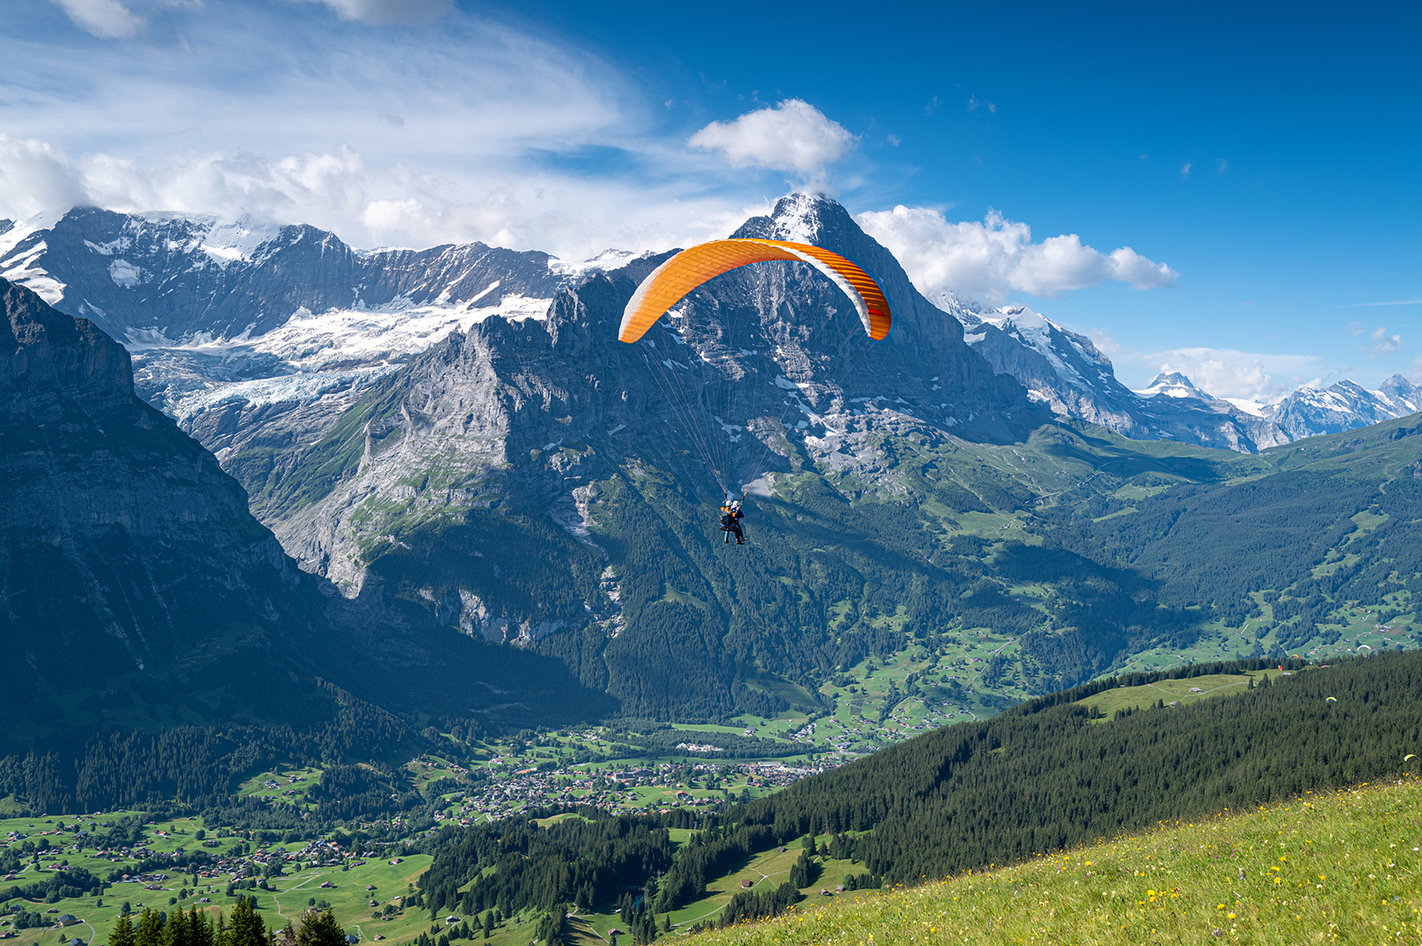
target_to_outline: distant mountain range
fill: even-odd
[[[138,391],[222,457],[246,444],[291,441],[321,429],[373,382],[449,334],[496,315],[515,320],[546,318],[555,295],[590,272],[612,270],[631,262],[631,254],[610,251],[592,262],[569,263],[536,251],[516,252],[475,243],[414,250],[355,251],[329,232],[302,225],[281,226],[181,214],[124,214],[78,207],[54,219],[0,222],[0,277],[25,285],[62,310],[91,319],[132,351]],[[1316,435],[1352,429],[1422,410],[1422,390],[1397,374],[1373,392],[1345,379],[1325,389],[1300,388],[1275,405],[1255,405],[1213,397],[1176,372],[1155,380],[1144,391],[1131,391],[1116,379],[1111,361],[1088,339],[1021,305],[986,308],[945,292],[931,302],[963,324],[966,342],[1000,374],[1009,375],[1056,415],[1099,424],[1132,439],[1163,439],[1250,452]]]
[[[1199,394],[1183,378],[1164,378],[1151,398],[1125,389],[1092,343],[1021,307],[990,310],[920,295],[896,260],[833,201],[794,194],[738,229],[737,236],[803,240],[843,253],[876,275],[895,313],[890,338],[870,344],[841,290],[802,264],[762,265],[729,272],[684,299],[635,346],[615,340],[620,313],[640,280],[670,255],[611,254],[582,265],[479,245],[357,252],[321,230],[89,210],[0,229],[0,272],[40,292],[57,308],[125,341],[102,350],[134,361],[132,405],[159,407],[220,460],[228,503],[245,488],[256,537],[273,534],[296,563],[301,609],[272,604],[278,614],[311,614],[318,640],[352,642],[342,675],[359,694],[388,671],[391,699],[536,718],[548,705],[612,706],[639,717],[718,719],[742,712],[824,711],[833,675],[873,654],[887,659],[913,645],[947,654],[983,627],[1012,638],[972,679],[1002,703],[1095,676],[1150,648],[1186,649],[1216,620],[1233,627],[1258,613],[1257,592],[1286,595],[1267,638],[1258,623],[1246,651],[1305,645],[1338,606],[1309,584],[1306,609],[1287,595],[1360,526],[1351,517],[1377,506],[1346,558],[1389,568],[1382,545],[1413,493],[1399,486],[1380,499],[1367,477],[1335,489],[1335,468],[1359,451],[1332,441],[1294,450],[1288,425]],[[1415,430],[1395,420],[1356,439],[1386,461],[1366,475],[1412,481]],[[751,549],[724,549],[714,523],[725,489],[749,493]],[[1251,553],[1251,570],[1220,567],[1248,515],[1289,554]],[[34,473],[13,514],[67,493],[51,474]],[[104,523],[156,516],[124,492],[105,502]],[[1274,482],[1285,456],[1328,468]],[[46,632],[40,615],[13,624],[15,639]],[[1347,600],[1373,601],[1381,585],[1360,578]],[[169,425],[175,451],[208,456]],[[258,623],[266,612],[259,601],[231,609]],[[15,542],[42,543],[47,532],[17,528]],[[1392,384],[1387,410],[1416,395]],[[199,543],[204,530],[177,524],[174,534]]]
[[[370,602],[350,607],[321,578],[303,573],[249,511],[246,493],[203,447],[134,393],[129,354],[90,321],[57,312],[28,289],[0,279],[0,644],[8,656],[0,715],[0,752],[45,734],[90,733],[115,725],[132,726],[251,722],[304,728],[332,721],[342,704],[321,681],[333,681],[378,705],[398,710],[423,709],[461,718],[549,719],[548,712],[582,718],[607,710],[606,697],[582,689],[551,659],[486,646],[443,632],[422,611]],[[511,686],[525,699],[539,694],[540,708],[506,709]]]
[[[992,364],[995,371],[1012,376],[1058,416],[1079,418],[1108,428],[1132,439],[1164,439],[1251,452],[1314,436],[1350,430],[1422,411],[1422,390],[1400,375],[1393,375],[1375,392],[1346,379],[1324,389],[1301,387],[1276,404],[1258,405],[1215,397],[1199,389],[1182,372],[1161,373],[1142,391],[1129,390],[1116,379],[1110,360],[1086,337],[1061,327],[1027,307],[1016,305],[989,309],[961,301],[950,293],[937,297],[934,303],[964,324],[967,341]]]

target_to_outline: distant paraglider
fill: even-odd
[[[1326,699],[1326,703],[1327,702],[1337,703],[1338,702],[1336,698],[1331,696]]]
[[[1416,754],[1410,754],[1405,755],[1403,761],[1406,762],[1411,760],[1417,758]]]

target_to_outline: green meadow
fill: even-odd
[[[1309,794],[1287,803],[1242,813],[1228,812],[1197,823],[1161,824],[1152,832],[1045,856],[1024,864],[851,897],[811,897],[780,918],[709,933],[697,940],[705,946],[811,946],[889,946],[893,944],[1077,944],[1081,946],[1118,946],[1125,943],[1181,944],[1230,943],[1288,946],[1307,943],[1416,943],[1422,940],[1422,780],[1409,775],[1382,785],[1366,785],[1328,795]]]

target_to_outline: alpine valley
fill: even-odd
[[[892,256],[832,200],[793,193],[733,235],[818,244],[873,272],[895,315],[889,338],[873,344],[842,290],[806,264],[746,266],[706,282],[631,346],[615,337],[633,290],[675,251],[638,256],[611,251],[581,264],[476,244],[362,252],[313,227],[77,208],[55,218],[0,223],[0,589],[6,689],[0,708],[2,923],[39,944],[40,902],[116,946],[262,946],[295,903],[305,944],[316,929],[419,946],[482,935],[494,945],[615,940],[622,923],[637,941],[781,913],[820,883],[825,896],[1019,861],[1146,826],[1394,774],[1419,732],[1418,665],[1417,643],[1422,550],[1422,392],[1398,376],[1373,392],[1347,381],[1263,407],[1215,399],[1177,373],[1131,392],[1092,342],[1027,309],[923,297]],[[716,515],[727,492],[745,496],[747,546],[725,542]],[[1368,910],[1413,910],[1416,888],[1399,879]],[[133,933],[123,895],[153,898]],[[1389,811],[1416,804],[1401,784]]]
[[[101,523],[125,543],[144,533],[173,548],[216,535],[204,512],[148,525],[124,504],[177,512],[184,505],[97,486],[122,480],[93,468],[68,481],[58,459],[14,468],[7,589],[10,635],[84,640],[105,666],[151,666],[138,642],[181,632],[202,640],[262,613],[275,634],[338,626],[363,642],[360,652],[416,666],[481,642],[479,661],[541,655],[626,716],[700,722],[797,712],[828,716],[856,701],[851,677],[880,659],[912,666],[877,703],[880,714],[954,695],[979,714],[1117,670],[1193,659],[1316,651],[1413,612],[1412,497],[1421,442],[1410,437],[1420,392],[1400,377],[1373,393],[1347,381],[1252,413],[1167,375],[1142,394],[1124,388],[1091,342],[1020,306],[991,311],[947,296],[932,304],[836,202],[795,193],[735,234],[812,242],[856,260],[879,278],[896,316],[888,341],[869,344],[841,292],[805,266],[742,268],[693,293],[637,347],[616,342],[616,323],[635,285],[669,254],[636,258],[613,252],[583,264],[478,245],[358,252],[315,228],[78,208],[55,220],[1,225],[0,268],[25,312],[67,312],[123,390],[126,358],[103,334],[122,340],[133,362],[133,390],[209,451],[235,483],[205,466],[231,528],[241,530],[292,605],[263,592],[242,610],[182,617],[161,602],[182,581],[134,558],[146,590],[121,593],[97,577],[120,553],[101,553],[74,576],[75,600],[101,600],[78,616],[46,603],[70,595],[66,572],[50,572],[25,546],[65,549],[70,539],[54,522]],[[748,491],[750,549],[723,548],[713,515],[725,488]],[[180,456],[207,456],[135,399],[130,407]],[[174,555],[209,581],[261,588],[233,565]],[[21,562],[47,572],[51,598],[26,598]],[[240,486],[259,525],[240,510]],[[1388,640],[1412,640],[1400,623]]]

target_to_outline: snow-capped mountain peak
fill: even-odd
[[[795,192],[777,201],[771,217],[774,227],[774,236],[770,238],[795,242],[813,244],[819,243],[823,229],[819,206],[824,199],[802,192]]]
[[[1161,396],[1175,398],[1193,398],[1206,401],[1215,400],[1211,395],[1198,388],[1187,376],[1180,372],[1171,371],[1158,374],[1146,388],[1135,392],[1142,397],[1148,398]]]

